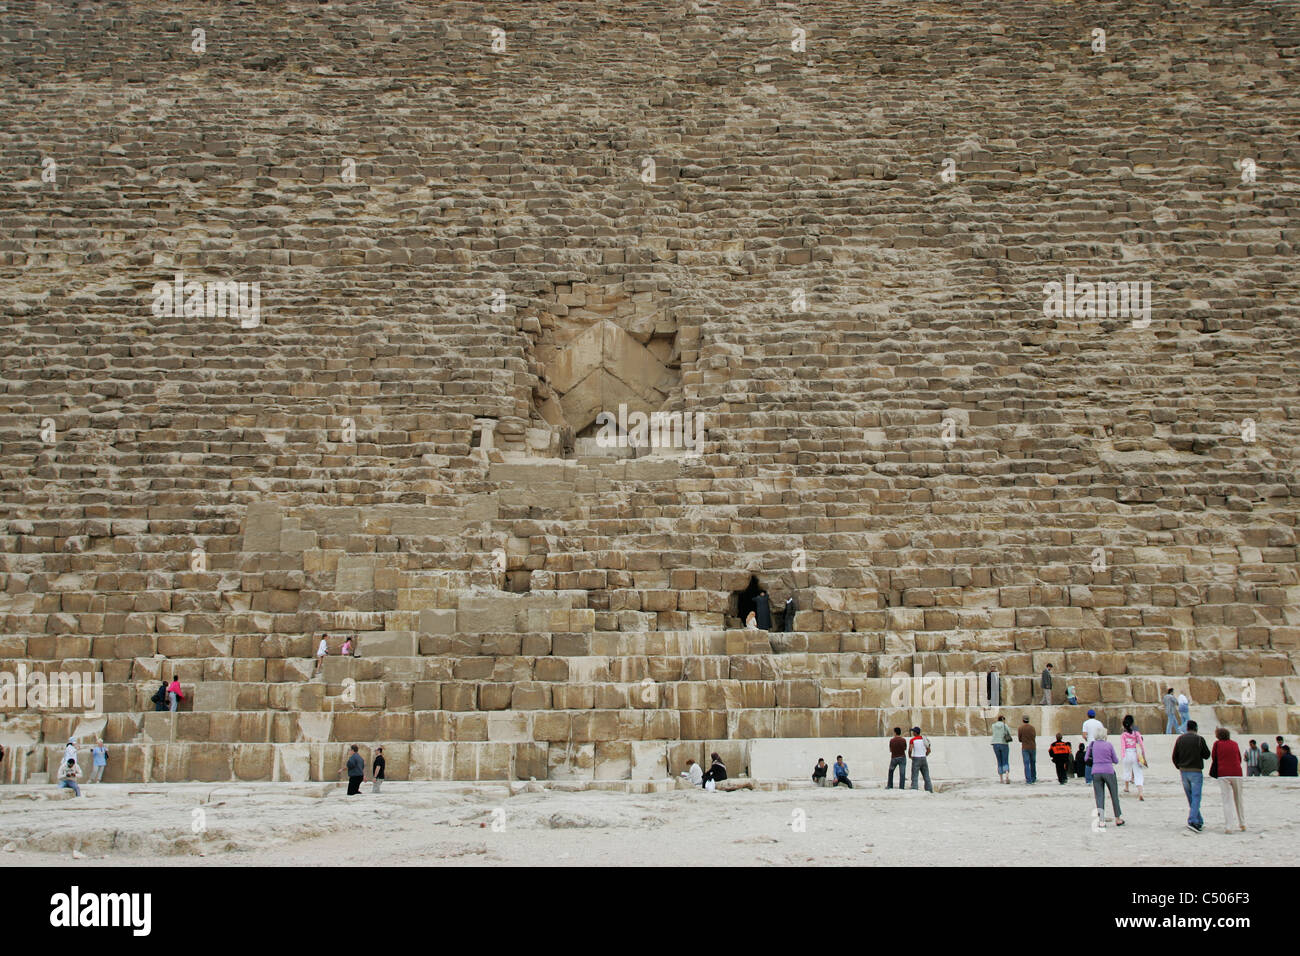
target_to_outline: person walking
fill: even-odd
[[[1059,784],[1063,785],[1067,782],[1072,756],[1072,749],[1069,743],[1064,741],[1062,733],[1057,733],[1055,741],[1049,746],[1049,755],[1055,766]]]
[[[352,640],[349,636],[345,639],[341,649],[341,654],[346,657],[351,656],[353,647]]]
[[[350,748],[350,754],[344,767],[340,769],[339,773],[347,772],[348,778],[347,796],[359,794],[361,785],[364,779],[364,761],[359,754],[358,745],[353,744]]]
[[[1089,709],[1087,719],[1083,722],[1082,731],[1087,745],[1096,739],[1100,731],[1106,730],[1105,725],[1097,718],[1095,709]],[[1085,781],[1091,784],[1092,776],[1092,765],[1085,760]]]
[[[107,751],[103,743],[102,739],[97,738],[96,742],[91,751],[92,759],[92,772],[88,782],[92,784],[97,784],[101,782],[104,771],[105,773],[107,758]]]
[[[771,618],[770,599],[766,590],[761,590],[755,599],[755,610],[757,627],[762,630],[770,631],[772,622]]]
[[[1040,678],[1042,690],[1042,699],[1041,704],[1049,707],[1052,703],[1052,689],[1053,685],[1052,674],[1053,665],[1049,662],[1045,667]]]
[[[1162,699],[1165,711],[1166,719],[1166,725],[1164,733],[1169,734],[1174,733],[1179,726],[1177,711],[1177,699],[1174,695],[1174,691],[1171,686],[1166,692]]]
[[[372,793],[379,793],[383,782],[385,778],[386,761],[383,752],[383,747],[379,745],[376,749],[376,755],[374,758],[372,768]]]
[[[1188,828],[1198,833],[1203,830],[1204,823],[1200,809],[1202,793],[1204,760],[1210,757],[1211,753],[1204,739],[1196,732],[1198,728],[1195,721],[1188,721],[1187,731],[1178,737],[1175,743],[1171,760],[1180,773],[1183,787],[1189,806]]]
[[[1123,732],[1121,736],[1121,763],[1124,792],[1128,794],[1130,781],[1137,786],[1138,801],[1144,801],[1143,788],[1144,780],[1143,769],[1147,764],[1143,737],[1137,729],[1132,715],[1126,715],[1123,720]]]
[[[1022,723],[1018,733],[1019,741],[1022,748],[1022,759],[1024,767],[1025,783],[1031,785],[1036,783],[1036,730],[1029,721],[1029,716],[1025,715],[1022,719]]]
[[[1010,784],[1011,778],[1009,764],[1009,750],[1012,736],[1003,716],[999,715],[991,729],[992,741],[999,779],[1001,783]]]
[[[1105,827],[1105,794],[1109,789],[1114,815],[1115,826],[1124,826],[1121,813],[1116,776],[1116,771],[1119,760],[1113,747],[1107,739],[1107,730],[1103,727],[1096,737],[1088,746],[1087,754],[1092,766],[1092,781],[1097,809],[1097,819],[1098,827]]]
[[[168,687],[169,708],[172,713],[177,712],[180,700],[184,699],[184,695],[182,691],[178,676],[174,674],[172,681]]]
[[[889,740],[890,760],[887,785],[887,789],[893,789],[894,768],[898,767],[898,789],[902,790],[906,788],[905,774],[907,762],[907,742],[902,736],[901,728],[895,727],[893,731],[893,735]]]
[[[834,767],[834,781],[833,786],[838,786],[843,785],[853,790],[853,785],[848,775],[849,771],[847,765],[844,761],[842,755],[838,755]]]
[[[1090,781],[1087,771],[1089,769],[1086,765],[1086,743],[1080,743],[1074,757],[1074,772],[1076,777],[1084,779],[1086,783]]]
[[[1184,694],[1180,693],[1178,696],[1178,708],[1180,723],[1180,734],[1188,731],[1190,699]]]
[[[80,774],[79,767],[75,759],[69,759],[64,762],[59,775],[59,789],[71,789],[76,797],[82,796],[77,780]]]
[[[1256,740],[1251,739],[1244,757],[1246,769],[1246,776],[1260,776],[1260,769],[1259,762],[1260,752]]]
[[[909,741],[909,749],[911,756],[911,789],[916,791],[918,772],[922,775],[924,779],[926,792],[933,792],[932,784],[928,766],[928,757],[931,751],[930,743],[922,734],[919,726],[914,726],[912,730],[913,736]]]
[[[1229,729],[1220,726],[1215,733],[1216,741],[1211,751],[1211,762],[1210,775],[1219,781],[1225,824],[1225,833],[1233,834],[1234,830],[1246,831],[1243,800],[1242,757],[1236,742],[1231,740]]]
[[[321,669],[322,663],[324,658],[328,653],[327,635],[322,634],[318,646],[316,653],[316,658],[312,676]]]

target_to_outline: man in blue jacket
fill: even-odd
[[[835,779],[833,786],[844,785],[851,789],[854,787],[849,778],[847,765],[844,761],[842,755],[837,755],[836,762],[833,767]]]

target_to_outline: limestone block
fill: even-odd
[[[631,778],[632,753],[631,744],[624,741],[603,741],[595,743],[594,756],[594,778],[598,780],[625,780]]]
[[[280,506],[274,503],[259,503],[250,503],[246,515],[242,550],[246,552],[278,552],[280,548],[281,529],[283,518]]]

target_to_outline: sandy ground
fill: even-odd
[[[1170,780],[1152,782],[1144,802],[1120,793],[1126,826],[1094,830],[1091,788],[1073,778],[1063,787],[1052,778],[1032,786],[976,781],[947,782],[939,793],[886,791],[880,784],[851,791],[817,789],[799,783],[787,790],[718,793],[684,790],[652,794],[551,790],[511,795],[505,786],[389,782],[381,794],[346,798],[342,787],[322,784],[87,786],[85,799],[57,798],[49,786],[0,787],[0,865],[58,866],[137,865],[335,866],[340,865],[812,865],[1293,865],[1300,861],[1300,784],[1293,780],[1255,778],[1246,782],[1247,833],[1224,834],[1218,783],[1206,778],[1203,834],[1185,829],[1187,806],[1179,785]]]

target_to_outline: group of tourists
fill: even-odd
[[[313,675],[321,669],[323,660],[328,654],[328,645],[329,635],[321,634],[316,653],[313,669]],[[355,644],[352,637],[348,636],[344,640],[339,653],[345,657],[355,656]]]
[[[359,794],[361,786],[365,779],[365,760],[360,756],[358,745],[354,744],[350,746],[350,753],[343,767],[339,769],[338,774],[346,773],[348,777],[347,796]],[[386,774],[386,761],[382,746],[376,746],[371,770],[372,778],[372,793],[379,793]]]
[[[772,630],[772,616],[770,598],[766,590],[760,590],[754,601],[754,609],[748,612],[745,617],[745,628],[752,630]],[[783,632],[793,632],[796,607],[794,597],[790,595],[783,604]]]
[[[172,681],[162,680],[159,687],[151,697],[155,712],[161,712],[165,711],[176,712],[179,707],[179,702],[185,698],[177,675],[173,675]]]
[[[82,797],[80,785],[81,770],[78,760],[78,749],[75,738],[70,738],[66,744],[58,775],[58,789],[71,789],[75,797]],[[107,765],[108,753],[102,739],[97,738],[91,749],[92,769],[88,782],[90,784],[100,784]]]
[[[934,793],[928,765],[928,759],[933,747],[918,726],[911,728],[911,738],[904,738],[902,728],[895,727],[889,740],[890,762],[886,789],[894,789],[894,770],[898,769],[898,789],[905,789],[905,773],[910,755],[912,765],[911,776],[911,790],[918,790],[918,778],[924,779],[924,791]],[[825,758],[819,758],[813,769],[812,780],[815,785],[825,787],[843,786],[853,789],[848,767],[842,755],[838,755],[829,776]]]

